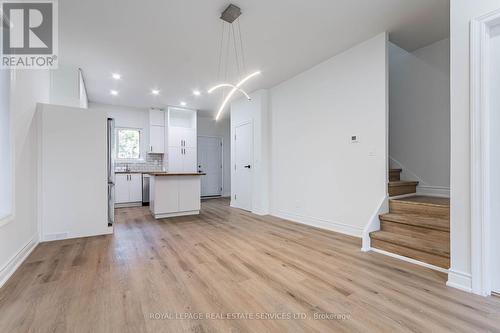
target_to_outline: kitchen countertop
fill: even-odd
[[[149,174],[153,172],[150,171],[115,171],[115,174]]]
[[[150,172],[149,175],[154,176],[202,176],[207,174],[205,173],[178,173],[160,172]]]

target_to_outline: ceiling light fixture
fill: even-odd
[[[180,103],[181,106],[185,106],[188,104],[186,102],[182,101]]]
[[[152,89],[152,92],[151,90],[152,95],[159,95],[160,93],[160,91],[156,89]]]
[[[114,90],[110,90],[110,94],[114,96],[117,96],[118,95],[118,91]]]
[[[116,80],[120,80],[121,79],[121,75],[116,73],[113,73],[112,76],[112,78]]]
[[[202,93],[198,90],[194,90],[193,93],[193,95],[198,96],[202,95],[200,94]]]
[[[248,81],[261,73],[259,70],[246,75],[243,73],[247,73],[242,36],[239,18],[241,14],[241,9],[231,3],[222,13],[220,18],[222,21],[222,31],[220,44],[219,59],[217,77],[218,81],[228,81],[228,74],[230,65],[232,62],[230,59],[229,50],[234,48],[234,62],[236,65],[236,78],[237,84],[221,83],[214,86],[208,90],[209,94],[223,87],[222,102],[216,115],[216,120],[218,120],[232,97],[237,92],[241,92],[249,101],[251,98],[241,87]],[[228,26],[227,33],[225,27]]]

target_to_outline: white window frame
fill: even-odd
[[[116,128],[115,129],[115,138],[116,138],[115,142],[116,148],[115,146],[116,157],[115,155],[116,162],[121,163],[134,163],[143,162],[145,159],[145,154],[143,142],[144,138],[143,128],[125,127],[118,127]],[[139,132],[139,158],[135,159],[131,158],[120,158],[118,157],[119,151],[118,146],[119,148],[119,136],[118,134],[120,130],[135,130]]]
[[[15,173],[14,162],[14,141],[12,121],[12,114],[10,110],[11,106],[9,97],[7,99],[8,107],[6,111],[8,120],[7,119],[8,145],[9,145],[8,152],[8,158],[7,160],[10,165],[10,170],[8,167],[6,171],[7,172],[8,184],[7,188],[0,189],[0,191],[6,191],[5,195],[8,197],[7,203],[0,203],[0,205],[6,205],[0,207],[0,227],[4,226],[14,220],[15,211],[14,206],[15,199],[14,186]],[[6,95],[10,96],[10,82],[7,86],[7,90]],[[13,71],[7,74],[8,78],[9,76],[8,81],[12,80]]]

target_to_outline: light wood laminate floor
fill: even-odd
[[[358,239],[270,217],[262,217],[230,208],[227,201],[219,199],[202,202],[202,215],[155,221],[146,207],[117,209],[115,235],[60,241],[40,244],[0,292],[0,332],[299,332],[500,332],[500,300],[494,297],[484,298],[468,294],[445,286],[446,275],[375,253],[361,253]]]

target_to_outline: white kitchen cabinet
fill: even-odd
[[[117,204],[142,203],[142,174],[138,173],[120,173],[115,175],[115,203]]]
[[[150,125],[151,126],[165,126],[165,112],[161,110],[154,109],[150,109],[149,113]]]
[[[142,174],[138,173],[132,173],[130,177],[129,184],[129,188],[130,202],[141,202],[142,204]]]
[[[197,146],[197,133],[196,129],[190,128],[184,128],[182,131],[183,135],[184,145],[184,147],[192,148],[196,148]]]
[[[185,177],[185,179],[178,179],[178,188],[179,206],[178,210],[181,212],[194,211],[200,211],[200,201],[201,193],[200,178],[196,176],[192,177]]]
[[[170,147],[168,149],[168,171],[172,173],[193,173],[197,172],[197,152],[196,148]]]
[[[178,216],[199,214],[201,206],[200,202],[201,190],[200,179],[201,175],[185,175],[179,176],[164,174],[166,175],[157,175],[151,177],[150,196],[150,210],[156,219]]]
[[[171,147],[176,147],[176,146],[193,148],[197,147],[197,134],[196,129],[191,128],[173,127],[169,127],[168,134],[168,145]]]
[[[197,172],[198,169],[197,164],[197,149],[195,148],[184,148],[182,152],[182,158],[183,172],[189,173],[193,173]]]
[[[128,180],[129,174],[116,174],[115,179],[115,203],[119,204],[121,203],[125,203],[129,202],[129,185]]]
[[[169,147],[168,150],[168,168],[169,172],[176,173],[182,173],[183,171],[183,160],[182,149],[184,148],[178,147]]]
[[[168,143],[168,163],[167,163],[169,172],[184,173],[188,173],[197,172],[197,120],[196,118],[197,112],[193,110],[174,108],[169,108],[167,113],[168,121],[167,139]]]
[[[179,147],[183,146],[183,139],[184,129],[180,127],[173,127],[169,126],[168,133],[168,146],[171,147]]]
[[[161,154],[165,153],[165,127],[163,126],[159,126],[153,125],[151,126],[150,127],[150,142],[149,153]]]

